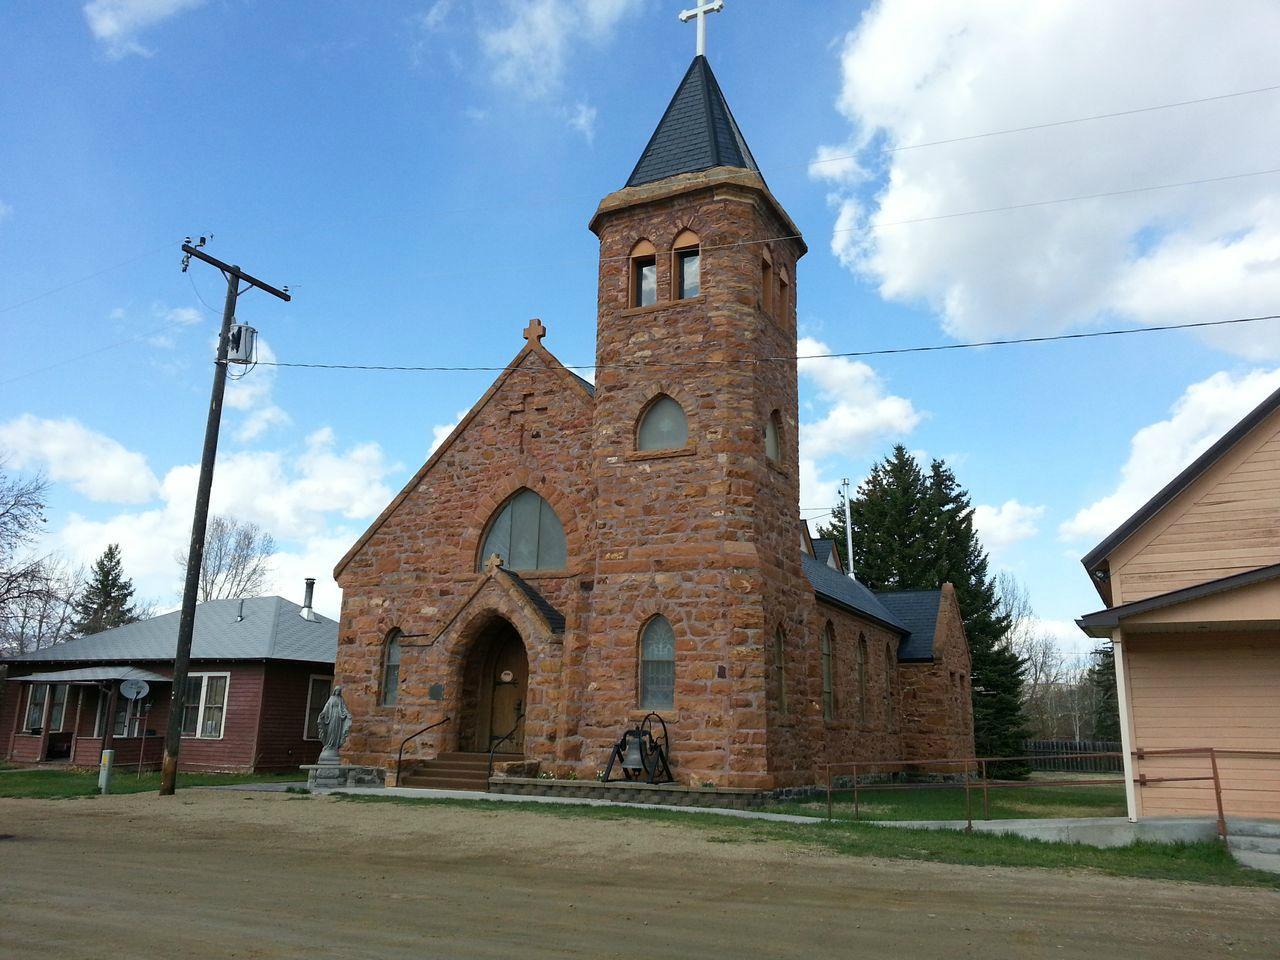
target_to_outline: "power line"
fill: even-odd
[[[882,152],[888,154],[935,146],[964,142],[1017,133],[1122,117],[1253,95],[1280,90],[1280,84],[1218,95],[1062,120],[1032,124],[1017,127],[883,148]],[[857,154],[839,156],[827,157],[809,162],[808,166],[857,159]]]
[[[0,313],[8,312],[30,304],[63,291],[71,287],[111,272],[118,269],[170,248],[171,244],[167,243],[162,246],[156,247],[132,257],[82,276],[18,302],[0,308]]]
[[[870,350],[754,358],[728,358],[697,360],[652,360],[599,364],[562,364],[568,370],[629,369],[652,367],[688,367],[783,362],[787,363],[810,360],[856,358],[963,350],[986,347],[1036,344],[1243,324],[1280,319],[1280,314],[1138,327],[1030,337],[998,339],[986,341],[876,349]],[[389,372],[503,372],[509,366],[475,365],[421,365],[346,364],[313,362],[259,361],[259,365],[289,368]]]

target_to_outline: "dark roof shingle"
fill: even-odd
[[[829,601],[875,620],[900,632],[907,633],[907,627],[879,601],[873,592],[853,578],[843,575],[806,553],[801,553],[802,570],[817,595]]]
[[[876,598],[905,625],[909,633],[899,646],[898,661],[915,662],[932,661],[934,640],[941,598],[941,590],[920,590],[916,591],[879,591],[875,593]]]

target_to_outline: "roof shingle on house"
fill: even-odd
[[[926,662],[933,659],[933,645],[942,594],[941,590],[920,590],[916,591],[879,591],[875,594],[878,600],[905,625],[909,633],[899,646],[898,659],[905,662]]]
[[[718,167],[735,167],[760,172],[705,56],[698,56],[693,61],[627,183],[626,187],[636,187],[686,173],[698,172]]]
[[[278,596],[265,597],[208,601],[197,606],[191,656],[192,660],[283,660],[332,664],[337,657],[337,621],[315,614],[315,621],[303,619],[299,605]],[[176,651],[180,611],[176,611],[11,658],[9,663],[76,663],[134,661],[173,661]]]

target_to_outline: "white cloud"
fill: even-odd
[[[598,109],[584,102],[580,102],[568,111],[567,122],[570,127],[583,135],[589,145],[594,143],[594,139],[598,114]]]
[[[225,398],[225,406],[245,414],[236,432],[236,438],[243,443],[258,439],[274,427],[283,426],[293,422],[288,413],[274,402],[273,395],[277,368],[270,366],[247,367],[231,365]],[[274,361],[276,356],[266,340],[259,336],[257,343],[257,359],[268,363]]]
[[[455,0],[435,0],[424,12],[417,17],[418,24],[424,29],[430,32],[440,31],[444,26],[455,5]]]
[[[202,322],[203,316],[198,309],[190,307],[181,307],[168,309],[156,304],[152,312],[162,319],[167,327],[147,339],[150,344],[161,349],[172,349],[177,343],[176,335],[181,329]],[[122,322],[126,317],[126,311],[122,308],[115,308],[110,315],[111,319]]]
[[[1046,507],[1022,504],[1017,499],[1010,499],[997,506],[983,504],[977,505],[974,509],[973,519],[983,545],[997,561],[1002,553],[1018,542],[1029,539],[1038,533],[1038,522],[1044,515]]]
[[[801,359],[798,363],[799,374],[815,383],[820,398],[828,405],[825,414],[817,421],[802,424],[800,428],[801,457],[818,461],[831,456],[851,457],[865,453],[873,443],[888,438],[901,436],[913,430],[923,417],[909,399],[888,394],[879,375],[866,363],[848,358],[827,358],[823,359]],[[798,355],[803,356],[833,352],[826,344],[812,337],[801,337],[798,343]]]
[[[872,280],[888,299],[924,304],[940,314],[947,332],[962,340],[1025,331],[1050,332],[1106,321],[1186,322],[1273,311],[1280,298],[1280,175],[900,226],[877,225],[968,210],[1272,169],[1280,123],[1280,97],[1274,92],[925,148],[882,152],[918,143],[1259,88],[1273,80],[1258,70],[1273,59],[1273,39],[1280,31],[1280,6],[1265,0],[1237,0],[1226,18],[1219,4],[1201,0],[1179,4],[1176,17],[1158,0],[1118,4],[1105,0],[1045,4],[1011,0],[948,4],[879,0],[844,41],[838,109],[853,125],[846,141],[818,148],[810,173],[834,185],[838,213],[831,247],[847,266]],[[1280,356],[1280,324],[1260,324],[1207,335],[1218,346],[1249,356]],[[851,152],[858,161],[820,162]],[[1205,57],[1205,50],[1230,50],[1231,56]]]
[[[560,90],[571,52],[575,46],[585,43],[599,45],[610,39],[622,18],[642,8],[639,0],[596,0],[568,3],[557,0],[504,0],[496,10],[490,10],[491,4],[486,4],[485,21],[498,20],[498,26],[481,29],[480,40],[494,80],[501,85],[531,99],[547,98]]]
[[[1129,458],[1121,469],[1121,481],[1112,493],[1083,508],[1059,527],[1064,540],[1100,539],[1112,531],[1268,395],[1280,387],[1280,369],[1254,371],[1238,376],[1221,372],[1188,387],[1175,404],[1169,418],[1142,428],[1132,437]]]
[[[14,207],[0,199],[0,222],[4,221],[12,215]]]
[[[357,444],[340,450],[331,428],[321,428],[306,438],[300,450],[238,452],[219,457],[211,498],[211,512],[257,523],[283,545],[274,568],[274,591],[297,600],[303,576],[316,576],[326,610],[336,609],[336,587],[330,581],[331,568],[354,541],[360,525],[351,522],[372,520],[393,497],[385,479],[400,468],[389,463],[376,443]],[[160,505],[152,509],[121,513],[101,521],[75,514],[52,536],[53,544],[79,562],[90,562],[110,543],[120,543],[127,571],[143,597],[174,597],[180,581],[174,557],[188,542],[199,465],[173,466],[159,484]]]
[[[438,424],[432,427],[432,440],[428,452],[428,457],[434,454],[455,429],[468,412],[467,410],[457,411],[453,422],[442,424]]]
[[[159,492],[160,484],[143,455],[129,450],[117,441],[93,430],[74,419],[42,419],[30,414],[25,414],[0,425],[0,449],[17,469],[43,469],[52,481],[67,484],[91,500],[114,503],[146,503]]]
[[[145,30],[177,14],[200,6],[205,0],[91,0],[83,6],[83,12],[90,29],[96,39],[103,43],[110,58],[117,59],[133,54],[149,57],[154,52],[141,45],[137,36]]]

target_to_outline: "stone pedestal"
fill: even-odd
[[[338,789],[346,787],[381,787],[385,785],[385,773],[381,768],[340,764],[305,765],[300,768],[308,773],[308,789]]]

